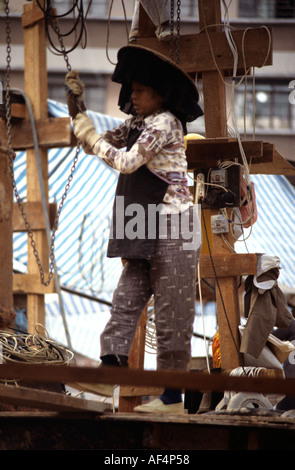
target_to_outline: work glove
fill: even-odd
[[[78,113],[73,121],[74,127],[74,133],[78,140],[82,141],[82,145],[86,144],[92,151],[94,146],[101,137],[96,131],[94,124],[91,118],[84,113]]]
[[[74,119],[79,112],[86,111],[86,107],[83,100],[84,84],[79,78],[79,73],[76,71],[72,71],[67,73],[65,80],[65,85],[67,101],[70,116]]]

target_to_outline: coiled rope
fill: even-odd
[[[17,333],[10,330],[0,330],[0,363],[15,362],[20,362],[44,364],[44,363],[59,364],[69,364],[74,356],[73,352],[50,339],[39,334],[30,334],[22,332]],[[43,325],[36,325],[36,330]]]

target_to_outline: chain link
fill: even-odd
[[[174,61],[174,0],[170,0],[170,60],[173,61]]]
[[[179,64],[180,62],[180,22],[181,4],[181,0],[177,0],[177,40],[176,59],[176,63]]]
[[[181,0],[177,0],[176,19],[176,64],[179,64],[180,60],[180,24],[181,4]],[[174,0],[171,0],[170,5],[170,57],[171,61],[174,61],[175,42],[174,33]]]
[[[10,95],[11,89],[10,85],[11,63],[11,32],[9,16],[9,0],[5,0],[6,26],[6,41],[7,45],[6,50],[7,55],[6,60],[6,92],[5,96],[6,106],[7,144],[8,150],[9,165],[13,188],[16,200],[22,215],[24,221],[28,236],[30,240],[33,251],[40,274],[40,278],[41,282],[44,286],[48,286],[54,276],[55,260],[54,254],[55,244],[55,237],[61,212],[71,184],[78,160],[78,156],[80,149],[80,143],[77,146],[70,173],[55,217],[50,240],[48,241],[50,250],[49,255],[49,270],[48,279],[45,281],[45,274],[31,228],[22,202],[19,194],[14,176],[14,168],[13,164],[15,155],[12,146],[12,135],[11,112],[11,99]],[[61,45],[68,70],[70,71],[71,69],[62,39],[59,34]]]

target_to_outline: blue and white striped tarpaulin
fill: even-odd
[[[66,198],[62,209],[55,241],[55,257],[61,284],[76,290],[98,295],[99,293],[112,292],[117,278],[119,261],[106,258],[105,254],[107,245],[111,214],[117,178],[117,172],[105,164],[102,160],[95,156],[85,155],[81,148],[79,155],[78,163]],[[75,156],[76,148],[58,148],[48,150],[49,194],[49,201],[60,204]],[[25,152],[19,152],[16,157],[14,166],[16,183],[21,198],[26,199],[26,159]],[[14,261],[26,266],[27,262],[27,245],[26,234],[16,233],[14,237]],[[119,124],[121,120],[97,113],[89,113],[96,124],[97,133],[100,133]],[[67,107],[49,100],[49,112],[56,117],[68,116]]]
[[[251,229],[246,229],[244,234],[245,242],[237,242],[235,246],[236,252],[265,253],[272,256],[279,256],[281,263],[281,268],[278,282],[283,286],[290,288],[295,288],[295,246],[294,242],[295,226],[295,188],[284,176],[278,175],[250,175],[255,187],[258,211],[258,219]]]
[[[55,258],[60,284],[68,289],[86,294],[110,302],[122,268],[121,260],[107,258],[106,253],[113,202],[118,174],[98,157],[87,155],[80,149],[78,161],[68,193],[62,208],[55,240]],[[99,345],[99,330],[96,325],[104,323],[110,308],[107,303],[98,302],[62,291],[64,308],[74,349],[91,357],[98,357],[97,352]],[[48,149],[49,201],[60,204],[76,153],[76,148]],[[66,338],[63,326],[58,296],[54,294],[45,296],[46,306],[46,327],[50,337],[66,345]],[[13,249],[14,269],[26,272],[27,260],[27,233],[14,233]],[[17,152],[14,164],[15,178],[18,192],[22,200],[26,200],[26,152]],[[123,120],[102,114],[89,111],[98,133],[117,126]],[[68,117],[67,106],[48,100],[49,113],[55,117]],[[95,335],[92,342],[90,338],[90,331]]]

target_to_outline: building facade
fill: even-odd
[[[233,0],[222,3],[223,15],[227,4],[230,28],[245,29],[255,27],[271,28],[273,33],[273,65],[255,70],[255,83],[250,76],[235,89],[235,111],[241,135],[253,136],[257,139],[273,143],[282,155],[290,161],[295,163],[295,90],[295,0]],[[65,44],[72,69],[77,70],[86,85],[85,100],[89,109],[118,117],[127,117],[118,110],[117,102],[119,86],[111,81],[118,49],[127,44],[135,0],[122,1],[116,0],[92,0],[92,2],[84,1],[75,1],[77,10],[59,18],[60,31],[64,34]],[[23,32],[21,20],[25,0],[9,0],[11,30],[11,87],[23,89],[24,85],[24,55]],[[65,103],[64,80],[67,71],[63,57],[57,53],[48,40],[47,60],[48,80],[48,97]],[[180,34],[190,34],[199,32],[197,0],[181,0],[181,27]],[[6,37],[4,0],[0,0],[0,78],[2,85],[5,81],[6,59]],[[67,13],[73,8],[73,0],[55,0],[53,3],[59,15]],[[197,123],[192,123],[188,129],[192,132],[204,132],[204,123],[199,119]],[[81,3],[84,11],[85,22],[78,21]],[[51,30],[50,39],[55,45],[59,46],[56,35]],[[66,35],[76,24],[75,35]],[[77,46],[72,49],[82,34]],[[229,95],[231,87],[227,88]]]

